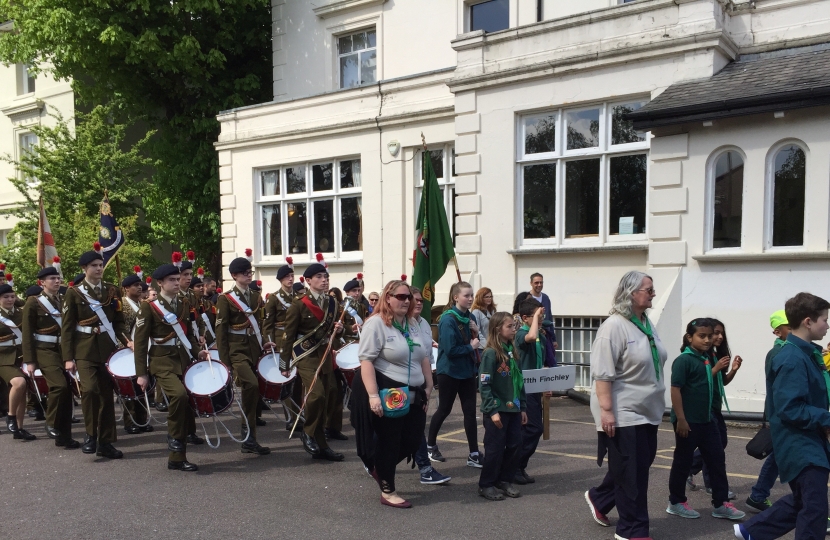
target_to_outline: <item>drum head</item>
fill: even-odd
[[[187,390],[194,394],[205,395],[210,395],[220,390],[227,385],[229,377],[228,370],[223,364],[216,362],[201,361],[193,364],[186,371],[184,377],[184,384]]]
[[[359,343],[350,343],[337,352],[336,361],[338,367],[343,370],[350,370],[352,371],[358,369],[360,365],[358,355]]]
[[[126,348],[117,351],[110,356],[107,365],[108,369],[114,376],[128,378],[136,376],[136,372],[134,354],[132,350]]]
[[[219,355],[219,351],[215,349],[210,349],[209,352],[211,360],[218,362],[220,361]]]
[[[257,371],[262,378],[270,383],[283,384],[293,379],[296,375],[296,367],[292,369],[290,374],[287,378],[283,376],[279,369],[279,355],[268,353],[259,360],[257,367]]]

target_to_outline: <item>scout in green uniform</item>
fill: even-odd
[[[0,285],[0,378],[9,386],[9,409],[7,419],[7,427],[13,434],[15,439],[26,440],[32,440],[36,438],[22,427],[25,417],[27,385],[24,375],[20,368],[22,364],[22,333],[23,311],[15,304],[19,301],[10,284]],[[34,366],[29,364],[28,369],[30,376],[34,373]]]
[[[265,455],[270,453],[270,449],[259,445],[256,439],[256,412],[260,397],[258,380],[254,372],[255,364],[262,355],[263,348],[269,348],[275,345],[271,342],[263,342],[261,331],[262,313],[262,302],[260,293],[249,290],[253,275],[251,263],[247,258],[236,258],[229,264],[229,271],[236,284],[232,289],[220,295],[217,301],[217,317],[216,324],[217,344],[221,361],[230,367],[237,383],[242,391],[242,406],[250,431],[248,438],[242,445],[242,453],[251,453]],[[241,424],[244,430],[245,422]]]
[[[97,251],[88,251],[80,256],[79,265],[85,273],[84,279],[68,289],[64,301],[61,336],[61,349],[64,362],[74,362],[79,375],[82,392],[81,403],[86,431],[82,452],[112,459],[120,459],[124,455],[111,444],[117,440],[113,384],[105,364],[113,352],[127,344],[127,331],[122,310],[122,300],[118,287],[102,281],[104,266],[103,256]]]
[[[123,313],[129,336],[134,343],[135,323],[140,309],[142,289],[141,277],[133,273],[122,280],[122,287],[124,294]],[[135,400],[125,400],[121,403],[125,409],[123,416],[125,431],[129,434],[137,434],[143,432],[151,432],[155,430],[148,422],[148,413],[142,404]]]
[[[293,259],[287,256],[286,260],[287,264],[279,268],[277,272],[277,278],[280,283],[280,288],[268,297],[264,309],[263,335],[267,339],[271,339],[276,345],[274,350],[281,351],[283,346],[283,339],[287,310],[298,295],[294,288],[294,278]],[[299,377],[295,377],[284,391],[282,395],[290,395],[293,402],[289,401],[283,404],[287,413],[286,430],[290,431],[293,427],[295,417],[299,412],[299,405],[302,401],[303,395],[303,386]],[[297,430],[302,430],[303,425],[301,421],[297,426]]]
[[[201,350],[191,324],[192,311],[188,300],[179,295],[179,268],[169,263],[156,269],[152,275],[160,287],[159,297],[152,302],[142,302],[136,322],[135,343],[135,360],[138,385],[145,391],[149,384],[148,373],[156,378],[156,383],[162,387],[169,400],[167,444],[169,452],[168,459],[168,469],[190,472],[198,470],[198,466],[187,461],[186,451],[189,424],[196,421],[181,377],[194,356],[204,359],[208,356],[207,350]]]
[[[305,422],[301,439],[305,449],[313,458],[334,461],[343,461],[344,455],[330,450],[324,432],[327,421],[327,413],[332,407],[330,400],[337,399],[336,389],[331,357],[322,359],[332,332],[342,333],[343,325],[337,319],[339,309],[335,300],[328,295],[329,275],[324,264],[314,263],[304,271],[305,282],[309,287],[308,293],[294,300],[287,312],[280,361],[280,368],[284,376],[288,376],[291,368],[296,367],[308,394],[305,407]],[[321,366],[317,380],[312,387],[311,383],[318,366]]]
[[[24,362],[41,371],[49,386],[46,415],[47,431],[54,440],[56,446],[71,449],[79,448],[80,443],[71,437],[72,414],[72,394],[65,368],[72,369],[72,364],[62,362],[60,346],[63,298],[60,293],[61,278],[57,269],[53,267],[45,267],[37,275],[43,289],[39,296],[29,296],[23,309],[23,350]]]

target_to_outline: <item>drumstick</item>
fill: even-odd
[[[212,362],[209,350],[208,350],[206,342],[204,343],[203,344],[204,350],[208,352],[208,356],[207,359],[208,361],[211,374],[211,378],[215,378],[214,375],[213,367],[212,366]]]
[[[279,362],[278,362],[276,353],[274,349],[273,344],[270,348],[277,368],[279,371]],[[273,342],[270,335],[268,337],[268,341],[272,343],[274,343]]]
[[[332,331],[326,350],[319,365],[316,370],[313,378],[303,399],[302,405],[298,413],[291,431],[288,438],[291,439],[305,407],[308,398],[318,377],[320,371],[331,351],[336,332]],[[344,309],[341,313],[338,322],[342,323],[346,310]]]

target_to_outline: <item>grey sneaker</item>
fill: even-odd
[[[694,475],[690,474],[687,479],[686,482],[687,485],[690,490],[695,491],[699,490],[699,486],[695,483],[694,479]]]
[[[745,512],[738,510],[732,503],[726,502],[720,507],[713,510],[711,515],[716,518],[734,520],[738,520],[742,519],[746,516]]]
[[[466,463],[468,467],[479,468],[483,468],[483,460],[484,456],[480,453],[474,454],[469,454],[467,459],[467,463]]]
[[[668,514],[674,515],[688,519],[696,519],[700,517],[700,514],[698,512],[691,508],[687,501],[682,503],[672,504],[670,502],[666,510]]]

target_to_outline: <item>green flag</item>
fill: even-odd
[[[447,266],[455,255],[442,195],[430,157],[428,152],[423,152],[423,173],[424,183],[416,225],[416,244],[412,284],[422,290],[423,303],[423,315],[427,320],[431,319],[430,312],[435,299],[435,285],[445,273]]]

